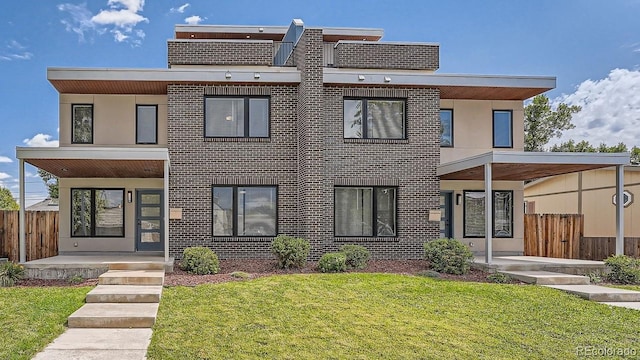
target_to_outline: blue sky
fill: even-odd
[[[26,0],[22,1],[3,1],[0,10],[0,119],[4,125],[0,137],[0,185],[8,187],[17,195],[18,166],[15,157],[15,146],[58,145],[58,95],[46,78],[46,67],[97,67],[166,68],[166,40],[173,37],[173,25],[188,23],[235,25],[288,25],[293,18],[301,18],[307,26],[369,27],[385,29],[384,41],[401,41],[438,42],[440,46],[440,73],[528,75],[549,75],[557,77],[557,88],[547,94],[552,99],[582,106],[584,110],[573,118],[577,129],[566,132],[564,138],[611,144],[623,141],[630,145],[640,145],[640,82],[640,0],[601,1],[597,0],[527,1],[499,0],[475,1],[438,1],[416,0],[373,1],[355,0],[296,1],[196,0],[179,1],[123,0],[47,1]],[[39,178],[28,176],[26,190],[29,204],[45,197],[46,191]],[[35,169],[28,169],[31,176]]]

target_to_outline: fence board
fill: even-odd
[[[583,259],[596,260],[600,261],[610,256],[615,254],[616,237],[584,237],[580,242],[580,258]],[[624,254],[633,257],[640,258],[640,238],[636,237],[625,237],[624,242]]]
[[[25,211],[25,233],[26,257],[28,262],[29,261],[58,255],[58,243],[59,229],[58,227],[59,215],[58,211]],[[0,257],[8,257],[10,261],[19,261],[19,211],[0,210]]]

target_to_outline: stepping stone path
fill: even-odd
[[[163,287],[164,275],[164,263],[143,262],[139,263],[111,263],[108,271],[100,276],[98,286],[89,292],[86,297],[86,304],[68,317],[68,329],[41,352],[35,356],[33,360],[82,359],[117,359],[121,360],[138,359],[146,359],[147,348],[151,340],[152,328],[155,322]]]
[[[565,291],[578,296],[584,299],[600,302],[607,305],[623,307],[636,310],[640,310],[640,292],[630,290],[613,288],[595,285],[590,284],[590,279],[586,276],[573,275],[544,271],[497,271],[499,272],[526,283],[531,283]]]

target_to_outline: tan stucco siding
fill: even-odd
[[[60,94],[59,118],[60,132],[60,146],[86,146],[105,145],[109,146],[126,145],[136,145],[136,105],[158,105],[158,145],[137,145],[141,146],[167,146],[167,97],[163,95],[98,95]],[[93,104],[94,108],[93,128],[93,144],[87,145],[71,144],[71,110],[72,104]]]

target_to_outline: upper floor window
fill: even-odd
[[[83,189],[73,188],[71,191],[71,237],[124,237],[124,189]]]
[[[136,144],[158,144],[157,138],[158,134],[157,127],[158,123],[157,112],[157,105],[136,105]]]
[[[405,109],[406,101],[399,99],[355,99],[344,99],[344,138],[379,139],[404,139],[406,135],[406,116]]]
[[[453,109],[440,109],[440,147],[453,147]]]
[[[77,144],[93,144],[93,104],[72,104],[72,143]]]
[[[212,186],[212,207],[213,217],[212,232],[213,236],[223,236],[227,237],[234,236],[275,236],[277,232],[277,186]]]
[[[252,137],[265,138],[269,137],[269,97],[207,97],[205,100],[205,137]]]
[[[396,221],[397,217],[396,204],[397,204],[396,193],[397,189],[394,187],[336,187],[334,191],[334,196],[335,212],[334,216],[335,226],[334,230],[335,236],[342,237],[356,236],[361,237],[391,237],[396,236]]]
[[[512,110],[493,110],[493,148],[513,148],[513,131]]]

